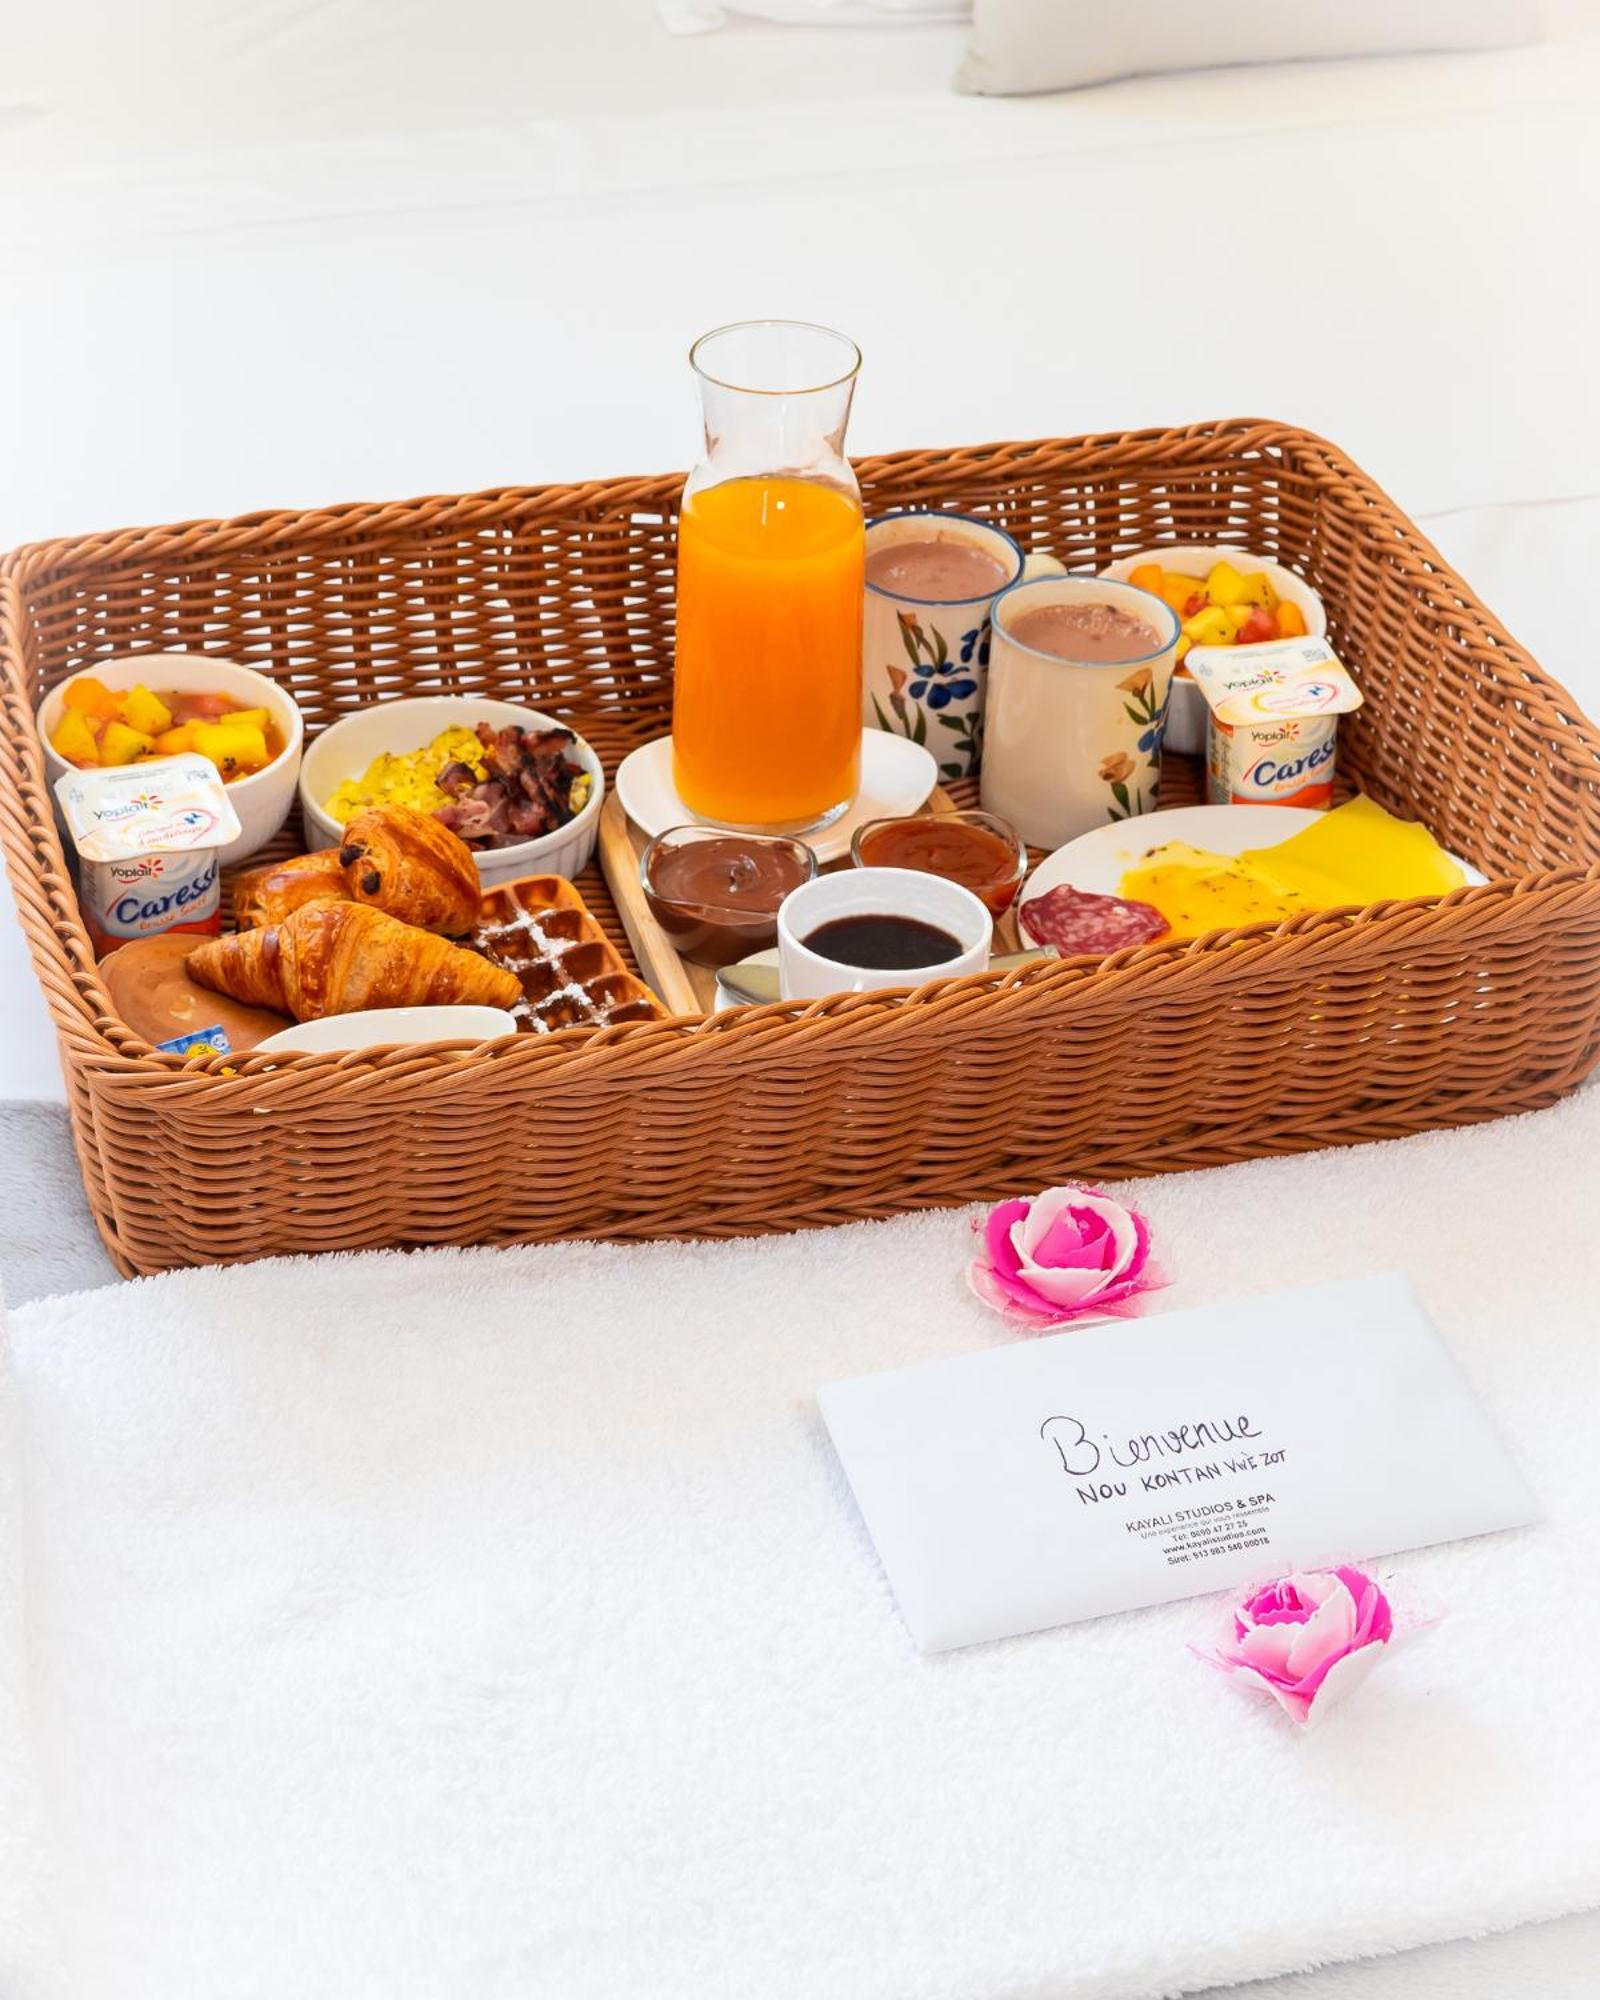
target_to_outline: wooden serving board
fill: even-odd
[[[639,860],[648,839],[629,820],[614,790],[603,803],[599,831],[599,861],[641,974],[673,1014],[701,1014],[714,1011],[716,996],[716,971],[684,960],[651,913],[639,882]],[[945,812],[959,809],[943,788],[935,788],[921,810]],[[996,950],[1015,950],[1013,923],[1009,915],[996,928]],[[827,865],[824,871],[852,865],[847,858]]]

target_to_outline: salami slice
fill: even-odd
[[[1019,905],[1019,927],[1036,945],[1052,945],[1064,956],[1106,955],[1162,937],[1170,930],[1167,920],[1150,904],[1109,895],[1090,893],[1064,884]]]

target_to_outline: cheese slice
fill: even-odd
[[[1244,852],[1239,858],[1287,893],[1301,896],[1314,906],[1362,905],[1384,900],[1441,895],[1463,885],[1467,877],[1423,825],[1398,819],[1363,795],[1322,815],[1314,825],[1276,846]]]

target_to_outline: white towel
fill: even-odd
[[[1549,1112],[1455,1134],[1150,1182],[1136,1190],[1178,1275],[1171,1306],[1350,1272],[1406,1268],[1550,1510],[1540,1528],[1400,1558],[1398,1588],[1447,1603],[1447,1620],[1304,1738],[1185,1655],[1211,1608],[1191,1603],[930,1659],[911,1647],[813,1410],[819,1381],[1008,1338],[962,1288],[967,1222],[953,1213],[758,1242],[381,1256],[200,1272],[25,1307],[14,1315],[30,1715],[8,1698],[0,1770],[41,1775],[63,1986],[73,2000],[437,2000],[671,2000],[1155,1995],[1504,1925],[1600,1901],[1600,1685],[1587,1669],[1600,1641],[1594,1219],[1600,1194],[1600,1091]],[[0,1936],[0,1992],[50,1991],[40,1929],[25,1946]]]

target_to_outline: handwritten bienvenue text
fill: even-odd
[[[1040,1426],[1040,1435],[1055,1451],[1063,1471],[1080,1484],[1073,1489],[1085,1505],[1127,1494],[1127,1482],[1114,1477],[1115,1470],[1137,1472],[1144,1492],[1207,1482],[1228,1473],[1239,1474],[1282,1461],[1283,1451],[1238,1450],[1226,1458],[1175,1463],[1189,1455],[1215,1452],[1228,1445],[1247,1446],[1263,1434],[1242,1414],[1236,1417],[1210,1418],[1181,1423],[1159,1431],[1132,1435],[1120,1440],[1103,1431],[1097,1444],[1079,1418],[1068,1415],[1051,1416]]]

